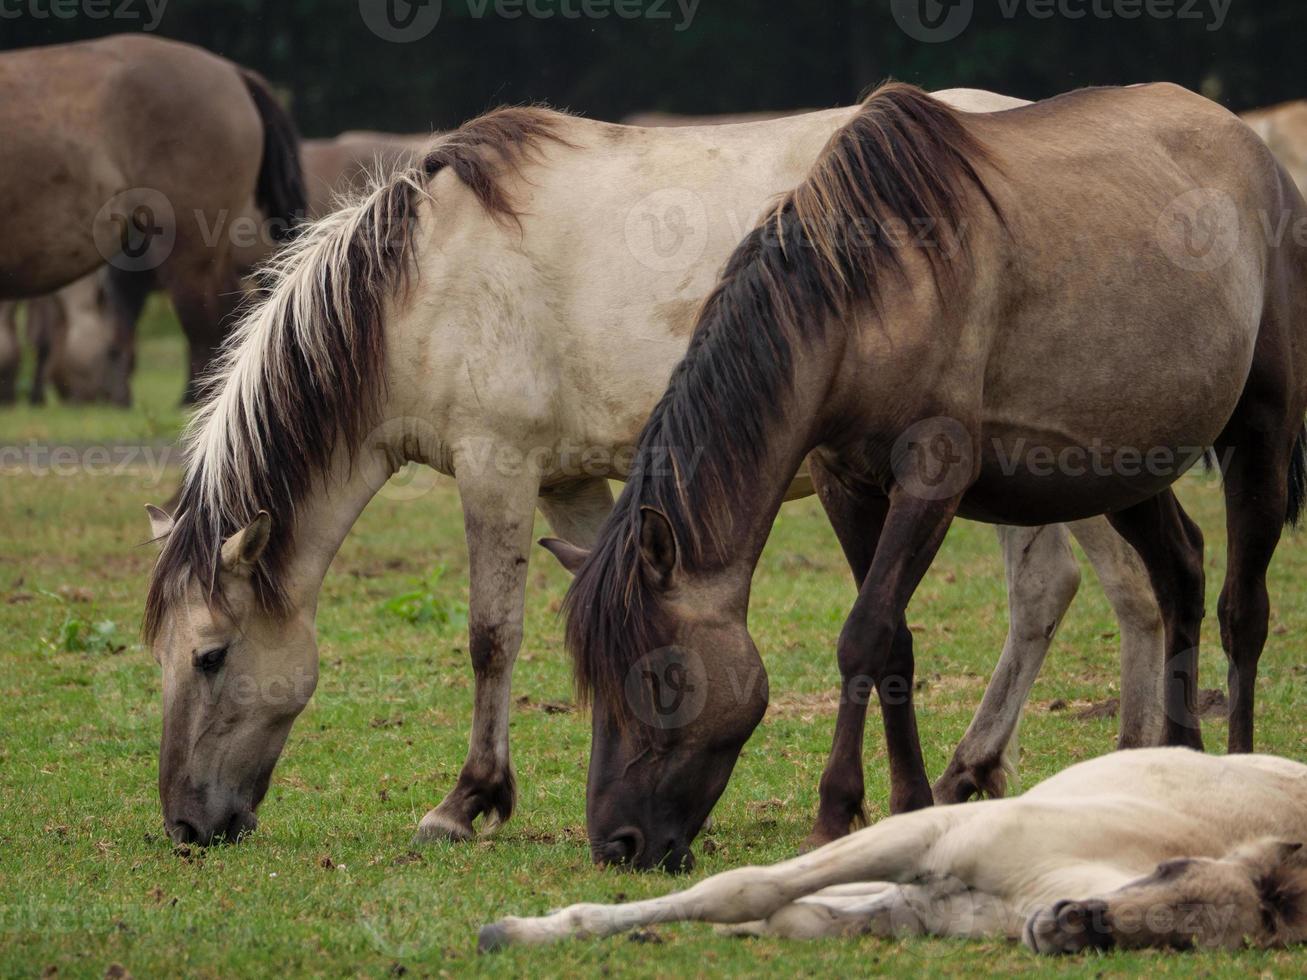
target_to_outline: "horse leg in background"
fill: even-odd
[[[136,364],[137,327],[149,294],[159,285],[154,271],[135,272],[119,269],[111,264],[102,269],[100,282],[103,292],[103,309],[112,326],[112,335],[106,372],[106,395],[112,403],[126,406],[131,404],[131,381]]]
[[[1053,637],[1080,584],[1080,568],[1070,546],[1070,534],[1065,524],[1026,528],[1000,526],[996,529],[1003,551],[1008,592],[1009,630],[1002,654],[979,708],[946,770],[934,786],[934,800],[940,804],[962,803],[976,796],[1000,797],[1005,794],[1008,772],[1015,772],[1016,736],[1024,707],[1044,662]]]
[[[1184,511],[1170,488],[1147,501],[1108,516],[1113,528],[1133,547],[1147,569],[1162,616],[1166,635],[1166,652],[1163,701],[1165,712],[1163,739],[1165,744],[1190,747],[1202,751],[1201,727],[1196,710],[1200,628],[1204,613],[1203,537],[1200,530]]]
[[[1282,420],[1277,429],[1269,406],[1243,404],[1215,447],[1221,458],[1227,514],[1228,553],[1226,575],[1218,606],[1222,644],[1228,660],[1229,723],[1228,750],[1233,753],[1253,752],[1254,745],[1254,697],[1258,665],[1269,631],[1269,599],[1265,577],[1290,511],[1290,473],[1301,494],[1303,438],[1300,426],[1285,434]],[[1283,407],[1275,414],[1284,419]]]
[[[539,482],[532,474],[498,475],[468,461],[456,468],[469,552],[469,648],[475,679],[473,717],[468,756],[453,790],[421,820],[416,839],[419,844],[439,840],[467,841],[474,835],[473,820],[488,813],[485,832],[508,820],[514,808],[516,791],[509,750],[512,672],[522,641],[526,582]]]
[[[170,297],[188,343],[189,352],[187,381],[182,400],[182,404],[193,404],[198,396],[198,383],[215,355],[233,321],[233,317],[243,298],[239,277],[228,268],[225,260],[220,264],[221,272],[212,272],[213,256],[211,252],[186,260],[170,260],[160,271],[160,278]]]
[[[600,528],[613,508],[613,495],[606,478],[589,478],[580,481],[542,491],[539,498],[538,505],[555,535],[564,541],[581,548],[590,549],[596,542]]]
[[[0,306],[0,404],[12,404],[16,401],[18,376],[21,363],[21,349],[19,344],[16,315],[17,303],[3,302]]]
[[[1162,681],[1166,644],[1162,615],[1145,567],[1134,549],[1114,530],[1106,518],[1100,517],[1068,524],[1093,567],[1116,616],[1120,631],[1121,689],[1118,750],[1162,745],[1164,721],[1162,698]]]
[[[49,381],[53,367],[52,359],[54,339],[39,318],[33,315],[30,306],[26,324],[26,338],[34,353],[34,366],[32,382],[28,398],[31,406],[44,406],[47,400],[46,386]]]
[[[514,944],[542,944],[569,938],[604,937],[648,925],[684,921],[701,921],[726,924],[760,923],[799,899],[830,887],[855,882],[885,882],[910,881],[929,871],[925,860],[938,840],[948,831],[974,816],[975,812],[952,808],[923,811],[896,816],[806,854],[771,866],[738,868],[714,875],[688,889],[661,897],[617,905],[578,904],[539,918],[506,918],[481,929],[478,945],[480,952],[490,952]]]
[[[863,814],[864,790],[862,751],[870,680],[880,699],[891,779],[891,812],[898,813],[930,806],[934,801],[925,770],[912,700],[914,669],[912,637],[905,620],[906,605],[933,560],[955,514],[961,496],[941,500],[925,499],[897,486],[888,498],[858,493],[817,465],[812,465],[814,483],[859,586],[859,595],[841,633],[837,650],[843,685],[831,754],[821,780],[819,812],[808,846],[817,846],[847,834]]]

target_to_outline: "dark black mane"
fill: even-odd
[[[910,242],[916,219],[931,219],[937,229],[962,229],[967,190],[977,189],[998,214],[972,163],[985,158],[984,150],[949,108],[912,86],[889,84],[872,93],[854,119],[831,139],[808,177],[738,247],[702,311],[689,349],[641,434],[634,472],[565,602],[566,632],[580,698],[599,700],[618,723],[626,722],[624,683],[630,668],[655,645],[654,596],[640,569],[639,539],[642,507],[658,509],[671,523],[683,568],[704,571],[727,559],[734,489],[762,461],[773,426],[789,423],[781,414],[792,383],[796,349],[814,343],[857,302],[878,308],[877,285],[886,272],[903,272],[903,239],[889,232],[906,226]],[[924,249],[941,290],[948,287],[950,255],[940,247]]]

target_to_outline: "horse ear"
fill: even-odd
[[[145,508],[151,524],[151,540],[161,543],[171,532],[174,526],[174,520],[167,512],[153,505],[147,504]]]
[[[650,507],[642,507],[640,513],[641,517],[640,534],[640,549],[646,568],[654,577],[658,585],[663,588],[670,588],[673,584],[678,561],[678,551],[674,533],[668,519],[662,512]]]
[[[560,539],[554,538],[544,538],[538,542],[541,547],[550,552],[567,571],[575,576],[590,555],[590,551],[579,547]]]
[[[257,562],[263,553],[269,541],[271,529],[271,518],[267,511],[260,511],[249,525],[229,538],[223,545],[221,551],[221,565],[224,571],[231,573],[239,573],[248,572]]]

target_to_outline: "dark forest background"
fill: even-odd
[[[645,110],[703,113],[827,106],[851,102],[869,85],[890,76],[932,88],[972,85],[1034,99],[1085,85],[1171,80],[1203,92],[1237,110],[1307,96],[1307,4],[1302,0],[1179,0],[1148,8],[1159,0],[974,0],[974,17],[962,35],[946,43],[921,43],[899,27],[888,0],[701,0],[688,28],[676,0],[634,0],[635,7],[667,11],[667,18],[505,18],[478,0],[443,0],[437,25],[420,41],[402,44],[380,39],[366,24],[357,0],[169,0],[156,33],[196,43],[264,72],[287,97],[306,135],[324,136],[352,127],[410,131],[449,127],[496,104],[539,101],[608,120]],[[0,0],[0,49],[54,43],[140,29],[149,18],[144,0],[83,0],[71,3],[72,18],[49,15],[50,7],[70,0]],[[137,10],[137,19],[88,17],[97,1],[103,9]],[[535,0],[538,10],[577,9],[583,0]],[[1219,30],[1212,10],[1230,6]],[[1095,9],[1116,11],[1110,18],[1096,16]],[[1173,16],[1148,15],[1170,7]]]

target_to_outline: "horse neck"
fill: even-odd
[[[722,568],[746,591],[780,509],[806,456],[818,445],[828,411],[839,343],[833,330],[831,338],[816,341],[796,356],[792,384],[778,397],[764,449],[757,464],[733,467],[722,481],[719,489],[727,504],[716,512],[729,515],[729,530],[720,537],[723,543]]]
[[[312,487],[296,505],[293,549],[286,567],[287,591],[295,608],[314,613],[323,580],[342,543],[371,499],[395,470],[384,453],[372,450],[358,453],[351,459],[347,453],[339,452],[328,473],[314,481]]]

